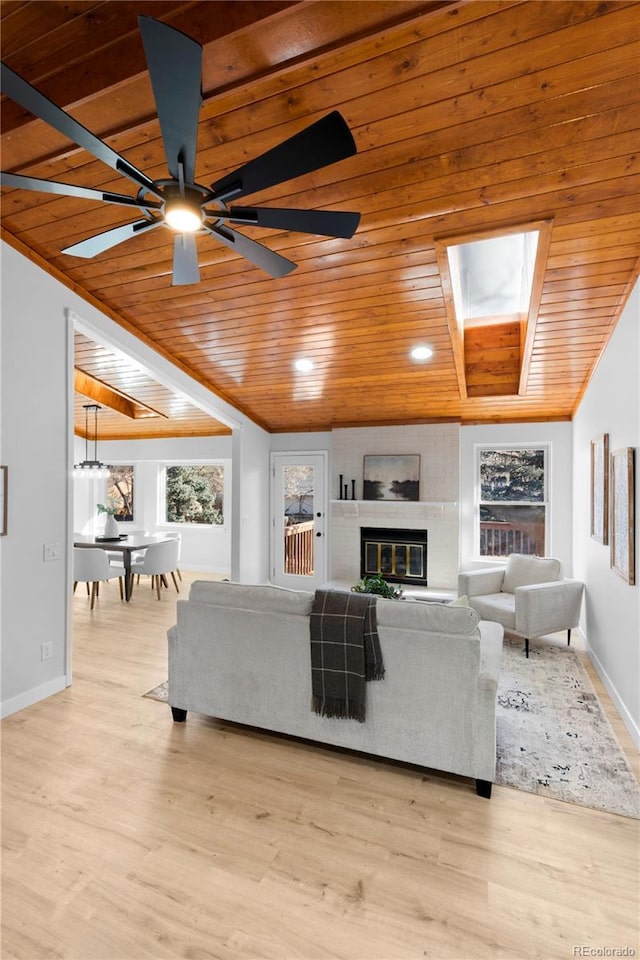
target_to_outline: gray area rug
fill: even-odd
[[[577,654],[571,648],[538,641],[532,644],[529,659],[524,656],[523,641],[504,639],[497,709],[497,760],[496,783],[551,798],[640,819],[640,788],[598,699],[592,684]],[[167,703],[167,683],[163,682],[143,696]]]
[[[578,656],[570,647],[537,641],[532,644],[529,659],[524,656],[523,641],[505,638],[497,708],[497,762],[496,783],[532,793],[626,816],[640,819],[640,788]]]
[[[168,702],[168,682],[164,680],[164,682],[153,688],[144,694],[143,697],[166,703]]]

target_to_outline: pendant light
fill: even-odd
[[[80,476],[95,479],[105,479],[109,476],[109,471],[107,466],[99,461],[97,455],[97,414],[101,407],[96,404],[84,404],[85,414],[85,459],[81,462],[74,465],[74,476],[78,477]],[[94,459],[89,461],[89,411],[93,410],[94,420],[93,433],[94,455]]]

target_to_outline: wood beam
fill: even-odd
[[[83,395],[94,399],[98,402],[132,419],[139,419],[160,417],[165,419],[169,419],[166,414],[117,389],[76,366],[75,371],[75,390]]]
[[[533,228],[539,231],[539,235],[529,309],[527,318],[521,331],[521,356],[520,377],[518,391],[519,396],[526,396],[528,379],[536,333],[538,316],[544,280],[547,271],[547,267],[553,220],[546,220],[527,225],[527,229]]]
[[[110,387],[76,367],[74,371],[74,388],[76,392],[114,410],[131,419],[135,419],[135,407],[133,402],[121,396]]]

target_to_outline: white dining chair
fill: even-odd
[[[166,533],[167,538],[178,540],[179,545],[178,554],[178,559],[176,568],[176,572],[181,582],[182,580],[182,576],[181,571],[179,566],[180,562],[181,554],[181,540],[182,538],[180,533]]]
[[[87,582],[87,592],[91,583],[90,595],[91,599],[90,609],[94,610],[95,600],[99,593],[99,583],[118,577],[121,601],[124,597],[122,576],[117,569],[111,566],[105,552],[99,548],[82,548],[74,547],[73,558],[73,577],[74,581],[73,592],[75,592],[78,582]],[[121,568],[123,574],[125,568]]]
[[[179,587],[175,576],[178,560],[179,549],[180,545],[178,540],[172,539],[148,546],[142,559],[131,564],[132,588],[134,575],[149,575],[152,579],[152,587],[155,586],[158,600],[161,600],[161,584],[166,581],[166,575],[171,574],[177,592],[179,592]]]

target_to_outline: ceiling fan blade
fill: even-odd
[[[79,242],[62,250],[62,253],[85,258],[91,258],[142,232],[163,225],[163,219],[149,220],[144,219],[117,227]]]
[[[152,201],[145,203],[140,202],[137,198],[110,192],[92,189],[56,181],[52,181],[16,174],[0,172],[0,185],[57,194],[85,199],[101,201],[117,204],[136,207],[140,209],[161,209],[163,205],[158,202]]]
[[[198,283],[200,278],[195,235],[182,233],[175,236],[174,245],[173,270],[173,285],[185,285]]]
[[[172,177],[178,179],[178,159],[183,161],[185,181],[194,183],[198,117],[201,105],[202,49],[200,44],[183,33],[161,22],[146,16],[139,16],[138,20],[158,113],[168,167]]]
[[[229,220],[234,223],[254,224],[258,226],[335,237],[351,238],[359,225],[360,213],[341,211],[310,210],[283,208],[257,208],[233,207],[226,213],[218,212],[218,216]]]
[[[211,187],[215,199],[224,200],[232,199],[241,195],[253,193],[313,171],[356,154],[357,148],[352,135],[344,119],[338,111],[334,111],[285,141],[217,181]]]
[[[255,241],[226,227],[211,227],[204,224],[206,229],[224,244],[275,278],[281,277],[289,273],[298,266],[294,263]]]
[[[118,172],[126,176],[139,186],[159,197],[153,182],[143,173],[127,161],[72,117],[2,62],[0,76],[3,93],[57,130],[65,136]]]

